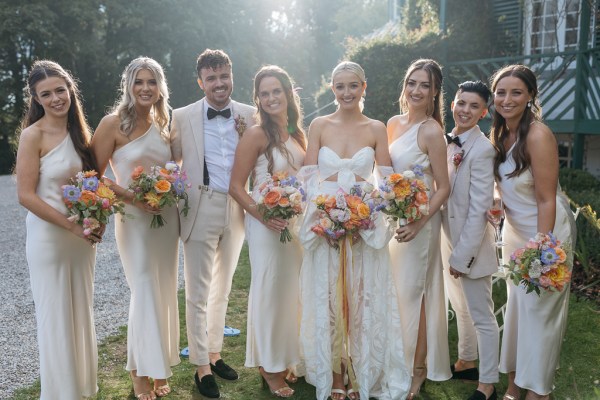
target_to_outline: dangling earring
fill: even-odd
[[[531,101],[531,100],[527,102],[527,108],[531,108],[531,103],[532,105]]]

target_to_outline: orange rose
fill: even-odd
[[[278,202],[279,206],[284,207],[288,207],[290,206],[290,202],[288,198],[282,196]]]
[[[348,206],[352,211],[356,211],[358,207],[362,202],[362,200],[357,196],[346,196],[346,202]]]
[[[567,284],[568,284],[571,278],[571,273],[565,264],[561,264],[556,267],[558,268],[553,269],[546,273],[546,277],[549,278],[552,283],[552,285],[560,291]]]
[[[96,204],[96,195],[92,192],[87,190],[83,190],[79,199],[79,201],[89,206],[92,206]]]
[[[84,173],[83,173],[85,178],[89,178],[90,177],[98,175],[96,174],[98,173],[94,170],[90,170],[88,171],[84,171]]]
[[[428,202],[428,196],[426,192],[417,192],[415,197],[416,199],[417,204],[424,204]]]
[[[168,192],[171,188],[171,183],[167,180],[160,180],[155,183],[154,188],[155,189],[157,193],[164,193]]]
[[[324,205],[326,210],[330,210],[336,207],[336,201],[335,197],[331,196],[329,196],[325,201]]]
[[[279,202],[281,198],[281,194],[276,190],[271,190],[265,195],[264,200],[264,204],[270,209],[276,206]]]
[[[362,203],[358,205],[357,209],[358,215],[361,219],[365,219],[369,217],[370,215],[370,209],[368,205],[364,203]]]
[[[161,168],[159,172],[159,173],[163,178],[172,183],[173,182],[177,179],[172,175],[171,175],[170,171],[164,168]]]
[[[144,169],[142,166],[137,166],[132,173],[131,177],[133,180],[137,180],[141,175],[143,173]]]
[[[566,260],[566,255],[565,251],[561,248],[559,247],[554,248],[554,249],[558,257],[558,263],[561,264],[565,262]]]

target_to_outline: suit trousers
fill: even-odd
[[[456,314],[459,340],[458,345],[458,358],[467,361],[477,361],[479,351],[479,381],[483,383],[495,383],[499,381],[499,329],[494,312],[494,306],[492,298],[492,276],[485,276],[474,280],[467,277],[456,278],[452,277],[447,269],[446,279],[449,299]]]
[[[184,244],[184,268],[186,299],[186,317],[189,354],[189,361],[196,365],[209,365],[209,352],[214,353],[222,351],[225,319],[233,277],[244,240],[244,212],[237,202],[227,194],[209,190],[203,190],[197,215],[190,237]]]

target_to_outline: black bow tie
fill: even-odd
[[[214,109],[209,107],[207,111],[207,118],[210,120],[214,118],[219,115],[227,119],[231,117],[231,109],[229,108],[222,110],[218,111]]]
[[[448,144],[453,143],[462,148],[462,144],[458,136],[452,136],[448,134],[445,135],[445,136]]]

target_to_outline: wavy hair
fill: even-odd
[[[91,130],[86,120],[82,105],[82,98],[76,82],[71,74],[54,61],[46,60],[37,60],[33,65],[28,77],[26,92],[27,100],[26,98],[27,107],[23,118],[20,125],[20,131],[33,124],[44,117],[45,113],[44,109],[37,99],[38,95],[36,91],[36,86],[39,82],[51,77],[61,78],[65,81],[71,102],[67,115],[67,130],[74,145],[75,150],[80,158],[85,170],[97,169],[96,161],[90,148],[91,136]]]
[[[530,106],[526,107],[524,112],[520,119],[516,133],[517,139],[512,152],[513,159],[515,160],[515,170],[506,176],[511,178],[519,175],[530,167],[531,161],[527,149],[526,139],[530,129],[530,125],[536,121],[541,121],[541,117],[542,111],[539,103],[537,81],[535,74],[527,67],[523,65],[516,64],[504,67],[496,72],[492,77],[491,91],[495,94],[498,83],[505,77],[515,77],[519,79],[524,83],[531,98]],[[495,176],[498,180],[502,179],[498,171],[500,164],[507,160],[507,152],[503,144],[510,133],[505,120],[494,107],[493,116],[493,121],[490,136],[491,141],[496,149],[496,155],[494,161],[494,172]]]
[[[277,148],[290,162],[290,155],[280,137],[281,132],[276,124],[264,110],[261,106],[259,99],[259,86],[263,79],[269,77],[274,77],[280,82],[285,94],[287,102],[287,114],[288,120],[287,131],[292,138],[304,149],[306,149],[306,142],[305,135],[302,125],[303,116],[299,97],[294,88],[294,83],[286,71],[279,67],[274,65],[268,65],[261,68],[257,73],[254,79],[254,89],[253,98],[258,111],[257,114],[257,123],[262,127],[266,134],[268,141],[267,147],[265,151],[265,155],[268,161],[268,172],[273,173],[273,160],[272,149]]]
[[[443,80],[442,68],[435,60],[429,59],[419,59],[412,62],[408,68],[403,80],[402,91],[399,100],[401,112],[405,113],[408,112],[408,102],[406,98],[406,88],[410,77],[416,70],[424,70],[427,74],[432,87],[429,93],[426,115],[431,117],[439,123],[443,130],[445,129],[444,118],[445,118],[443,104],[444,106]]]
[[[152,112],[154,121],[158,126],[160,133],[164,140],[168,140],[169,136],[169,123],[170,119],[169,114],[170,109],[169,102],[169,95],[167,83],[163,69],[159,63],[153,59],[148,57],[138,57],[130,62],[122,74],[120,88],[121,96],[111,112],[117,114],[120,120],[120,129],[123,134],[128,136],[132,133],[136,126],[136,119],[137,115],[135,107],[135,95],[133,92],[133,88],[137,74],[140,70],[145,69],[151,72],[156,80],[159,91],[159,99],[152,107]]]

